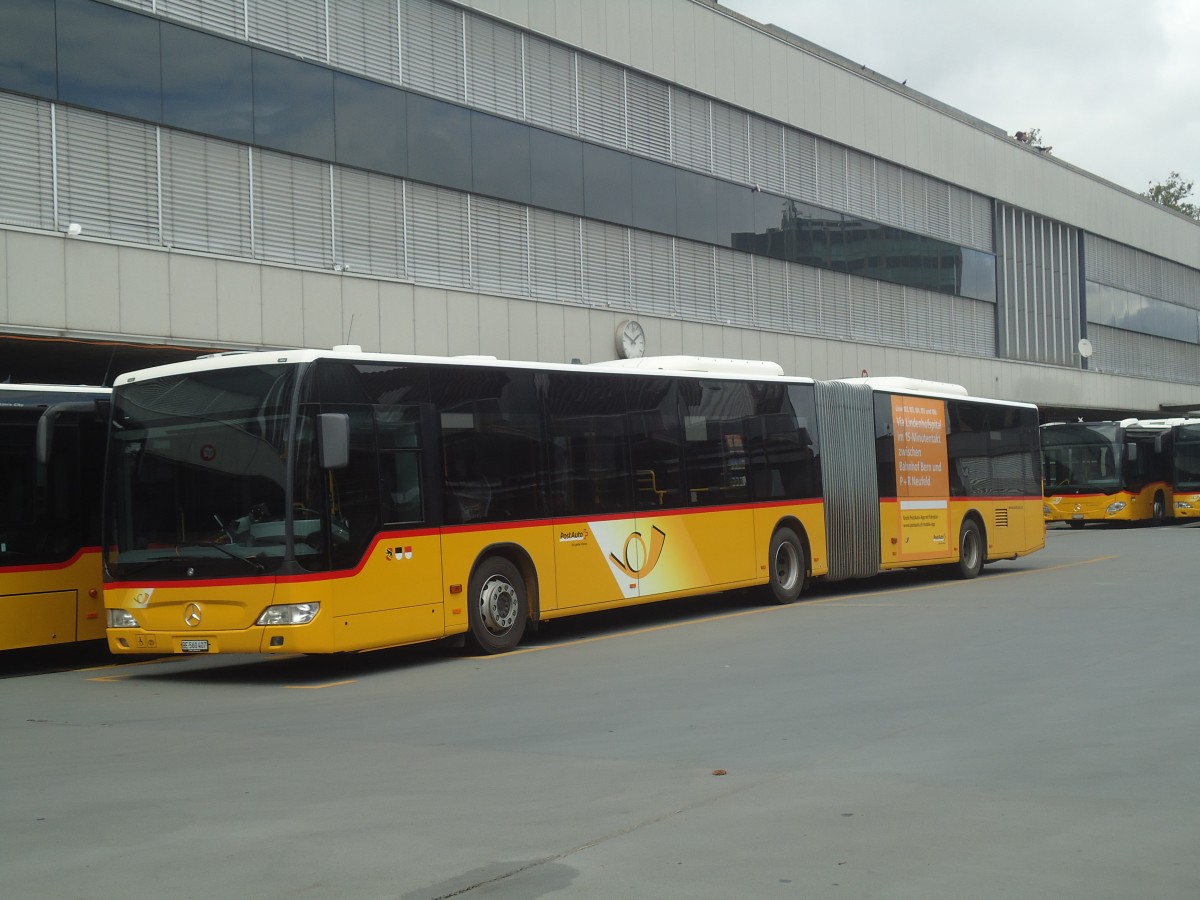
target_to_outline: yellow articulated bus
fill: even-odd
[[[99,544],[101,492],[109,389],[52,385],[0,384],[0,651],[101,640],[105,637],[102,570]]]
[[[1131,417],[1118,421],[1051,423],[1042,426],[1042,442],[1045,501],[1042,514],[1047,522],[1065,522],[1076,529],[1090,523],[1106,522],[1159,524],[1171,516],[1174,505],[1174,487],[1172,479],[1172,425],[1185,420],[1141,420]]]
[[[1183,519],[1200,518],[1200,419],[1167,419],[1171,426],[1171,464],[1173,499],[1173,513],[1175,517]]]
[[[114,653],[322,653],[365,650],[463,635],[476,651],[506,652],[542,620],[638,603],[757,586],[775,603],[795,602],[810,577],[834,579],[873,575],[885,569],[940,564],[973,578],[987,561],[1017,557],[1044,547],[1035,406],[970,398],[956,386],[904,380],[829,381],[784,376],[776,364],[673,357],[583,366],[368,354],[340,348],[227,355],[123,375],[114,388],[104,522],[108,640]]]

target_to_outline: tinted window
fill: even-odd
[[[1039,449],[1036,411],[1023,408],[951,400],[947,405],[948,426],[947,447],[950,470],[951,496],[1036,496],[1041,494]]]
[[[550,429],[553,512],[566,516],[622,512],[631,508],[627,423],[622,379],[610,376],[551,373],[546,405]]]
[[[406,94],[393,88],[342,73],[334,73],[336,160],[340,163],[398,176],[407,175]]]
[[[583,144],[584,175],[584,203],[586,216],[604,221],[628,225],[633,224],[632,171],[631,157],[623,153],[589,144]]]
[[[526,126],[483,113],[472,113],[473,169],[472,190],[481,194],[522,203],[529,203],[531,199],[530,184],[530,153],[529,130]]]
[[[163,122],[167,125],[247,143],[253,142],[254,136],[251,49],[246,46],[164,22],[162,26],[162,84]]]
[[[820,496],[818,452],[813,425],[815,403],[813,385],[753,384],[751,388],[755,417],[748,425],[746,437],[752,494],[758,500],[804,499]]]
[[[631,461],[634,477],[636,507],[643,510],[683,505],[681,434],[677,392],[674,380],[663,378],[639,378],[629,381],[627,392],[630,421]]]
[[[679,237],[710,243],[718,243],[716,200],[716,180],[697,173],[676,170],[677,223]]]
[[[59,100],[148,121],[160,121],[162,112],[159,31],[159,20],[86,0],[58,0],[58,84]]]
[[[746,421],[753,411],[753,402],[748,383],[715,380],[690,379],[680,382],[682,404],[687,500],[694,505],[715,505],[743,502],[749,499],[749,468],[746,440]]]
[[[582,216],[584,210],[583,181],[583,144],[578,141],[538,129],[530,129],[531,168],[533,175],[531,187],[531,201],[534,205]]]
[[[746,187],[717,180],[716,185],[717,209],[717,228],[719,243],[725,246],[735,246],[735,241],[746,240],[742,236],[753,235],[755,230],[755,217],[752,190]]]
[[[275,149],[326,160],[334,159],[333,102],[333,73],[326,69],[264,51],[255,49],[253,53],[255,143]]]
[[[677,233],[675,171],[672,167],[659,163],[634,157],[632,161],[633,196],[633,226],[641,229],[668,234]]]
[[[13,91],[53,99],[57,94],[57,66],[55,26],[55,5],[47,0],[6,0],[0,7],[0,86]]]
[[[543,444],[534,373],[521,370],[460,369],[448,367],[431,370],[432,398],[440,421],[445,517],[448,524],[530,518],[546,515],[543,469]]]
[[[415,179],[437,185],[465,190],[470,190],[472,178],[471,151],[471,112],[465,109],[410,93],[407,99],[407,129],[409,173]]]

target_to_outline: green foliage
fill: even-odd
[[[1171,171],[1164,182],[1151,182],[1147,191],[1142,195],[1157,203],[1182,213],[1194,219],[1200,219],[1200,205],[1186,201],[1192,192],[1194,181],[1186,180],[1176,171]]]

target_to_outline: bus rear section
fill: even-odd
[[[0,394],[0,651],[100,640],[105,636],[99,539],[99,521],[104,448],[104,427],[109,389],[66,386],[2,384]]]

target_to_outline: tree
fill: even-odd
[[[1190,180],[1184,180],[1178,171],[1171,171],[1164,182],[1150,182],[1148,190],[1142,195],[1159,204],[1182,213],[1194,219],[1200,219],[1200,205],[1186,201],[1192,191],[1194,182]]]
[[[1040,152],[1049,153],[1053,148],[1043,144],[1042,136],[1039,128],[1031,128],[1027,130],[1015,132],[1014,139],[1019,142],[1027,145]]]

